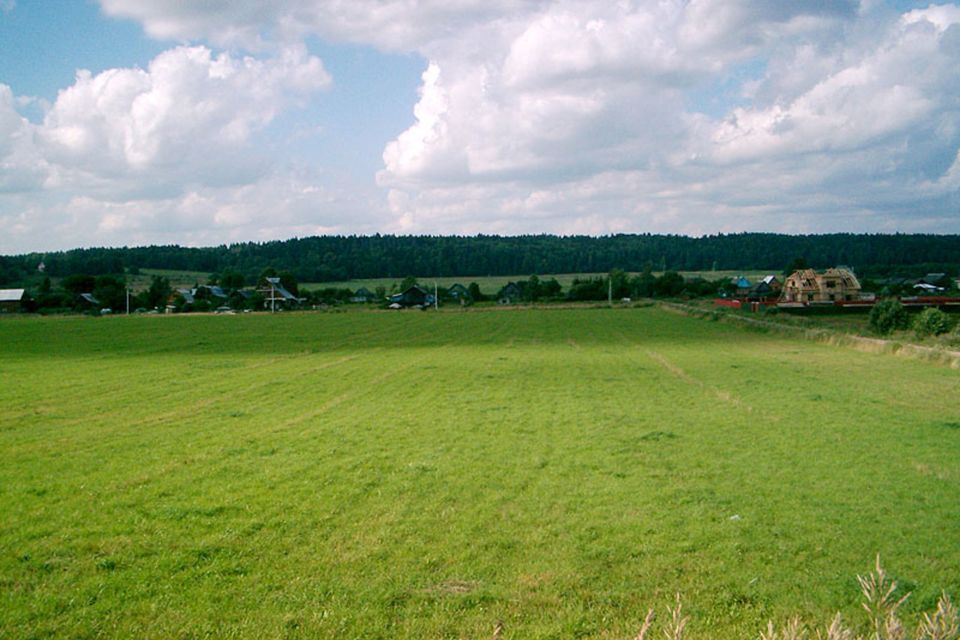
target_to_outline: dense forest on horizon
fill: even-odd
[[[677,235],[623,234],[596,237],[541,235],[505,236],[486,235],[470,236],[317,236],[280,241],[250,242],[199,248],[182,247],[178,245],[87,249],[0,256],[0,286],[14,284],[36,275],[41,261],[48,276],[119,274],[144,268],[210,272],[236,272],[253,279],[267,267],[291,272],[301,282],[324,282],[380,277],[497,276],[527,274],[596,273],[616,268],[637,272],[648,266],[657,271],[761,270],[780,271],[799,258],[816,269],[844,264],[871,276],[897,275],[926,270],[956,271],[960,264],[960,235],[908,234],[862,234],[842,233],[807,235],[740,233],[693,237]]]

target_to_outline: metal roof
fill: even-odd
[[[8,302],[15,301],[19,302],[23,299],[25,291],[24,289],[0,289],[0,302]]]

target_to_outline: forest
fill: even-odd
[[[760,270],[780,271],[799,258],[816,269],[844,264],[873,277],[907,275],[929,271],[955,272],[960,264],[960,235],[909,234],[850,234],[790,235],[766,233],[741,233],[691,237],[678,235],[622,234],[596,237],[543,235],[509,236],[482,235],[474,236],[319,236],[267,242],[250,242],[199,248],[174,245],[112,248],[86,248],[0,257],[0,286],[14,286],[36,276],[41,262],[46,276],[63,277],[73,274],[99,275],[133,273],[142,268],[211,272],[236,272],[252,283],[267,266],[292,273],[300,282],[333,282],[351,279],[384,277],[493,276],[524,274],[605,273],[615,268],[635,273],[649,267],[655,271]]]

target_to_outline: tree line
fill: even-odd
[[[676,235],[624,234],[597,237],[541,235],[507,236],[320,236],[268,242],[252,242],[197,248],[176,245],[88,249],[0,256],[0,286],[11,286],[35,277],[42,262],[45,274],[59,278],[79,273],[95,276],[134,273],[143,268],[239,274],[250,285],[267,265],[291,273],[301,282],[328,282],[366,278],[402,278],[411,273],[423,277],[499,276],[538,273],[608,273],[614,268],[636,273],[648,267],[656,271],[761,270],[780,271],[799,256],[816,269],[845,264],[876,277],[908,275],[923,271],[956,272],[960,265],[960,235],[909,234],[848,234],[792,235],[765,233],[741,233],[693,237]]]

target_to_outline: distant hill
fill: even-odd
[[[54,277],[72,274],[115,274],[145,268],[221,273],[233,271],[251,279],[267,267],[292,272],[300,281],[319,282],[365,278],[417,276],[488,276],[543,273],[595,273],[617,268],[637,272],[649,264],[654,270],[758,270],[781,271],[798,258],[817,268],[844,264],[869,275],[890,275],[930,270],[955,274],[960,265],[960,236],[924,234],[854,234],[790,235],[766,233],[743,233],[693,237],[674,235],[624,234],[598,237],[539,235],[515,236],[326,236],[201,248],[162,246],[81,249],[0,257],[0,286],[36,277],[38,263],[43,262],[46,274]]]

